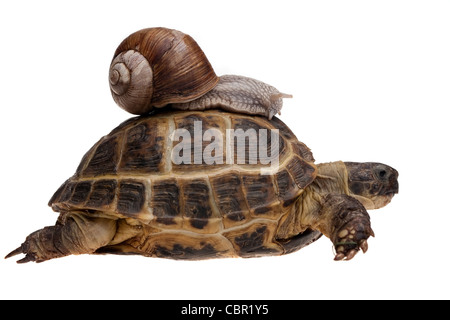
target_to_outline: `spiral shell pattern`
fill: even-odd
[[[183,103],[191,101],[203,95],[215,87],[219,80],[205,55],[193,38],[179,31],[165,28],[150,28],[135,32],[122,41],[115,53],[110,67],[109,78],[111,92],[115,101],[120,107],[133,114],[146,114],[155,107],[159,108],[172,103]]]
[[[151,99],[153,92],[153,72],[146,58],[138,52],[133,50],[129,50],[119,54],[113,61],[110,69],[109,78],[111,92],[116,103],[128,112],[135,114],[141,114],[146,113],[151,110]]]

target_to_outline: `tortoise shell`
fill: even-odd
[[[62,213],[69,211],[100,212],[128,221],[135,220],[148,231],[142,234],[124,244],[116,244],[121,247],[102,248],[106,252],[118,251],[131,253],[138,247],[148,255],[180,258],[222,256],[241,256],[271,253],[283,253],[284,249],[273,241],[281,225],[287,219],[294,202],[307,186],[315,179],[317,171],[312,153],[307,146],[300,142],[285,124],[275,117],[271,120],[264,118],[211,110],[202,112],[190,111],[163,111],[156,114],[131,118],[120,125],[98,141],[84,156],[74,175],[65,182],[54,194],[49,203],[53,210]],[[267,175],[260,170],[271,166],[266,163],[252,163],[251,156],[258,152],[258,145],[248,137],[245,146],[245,162],[235,150],[225,146],[226,141],[207,139],[207,130],[212,128],[227,138],[227,129],[261,132],[266,129],[267,149],[276,144],[279,156],[278,166]],[[186,148],[180,153],[186,161],[179,163],[173,161],[173,153],[188,142],[173,138],[176,129],[192,138],[190,149]],[[202,156],[210,152],[212,141],[217,142],[221,149],[216,149],[214,155],[215,163],[210,163]],[[274,141],[269,131],[277,129],[279,134]],[[234,138],[230,145],[236,147],[238,139]]]

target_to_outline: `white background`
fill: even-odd
[[[331,242],[324,237],[309,247],[288,256],[251,259],[229,259],[189,262],[128,256],[71,256],[39,264],[16,265],[14,259],[0,260],[0,298],[82,299],[387,299],[450,298],[449,211],[449,146],[450,66],[450,5],[448,1],[216,1],[125,1],[100,2],[3,1],[0,10],[1,105],[0,210],[0,257],[21,244],[29,233],[55,222],[57,215],[46,204],[59,185],[73,174],[82,156],[97,140],[130,116],[114,104],[108,87],[108,69],[115,47],[129,34],[144,27],[164,26],[181,30],[197,40],[218,74],[240,74],[264,81],[295,97],[285,101],[281,118],[313,151],[317,162],[340,160],[384,162],[400,171],[400,192],[386,208],[371,212],[372,224],[376,237],[369,240],[369,251],[364,255],[360,252],[351,262],[334,262]]]

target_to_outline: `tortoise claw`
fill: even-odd
[[[354,249],[350,251],[346,257],[346,260],[351,260],[357,253],[359,251]]]
[[[24,264],[22,263],[32,262],[36,261],[36,257],[35,256],[31,254],[27,254],[23,259],[17,261],[18,264]]]
[[[360,248],[362,249],[363,253],[366,253],[368,249],[368,244],[367,240],[363,240],[360,244]]]
[[[345,258],[345,254],[341,253],[340,253],[336,254],[336,255],[334,259],[336,261],[340,261],[344,259]]]
[[[35,241],[33,241],[33,237],[37,234],[36,232],[31,234],[27,237],[25,242],[21,244],[21,246],[12,251],[7,255],[6,254],[5,259],[7,259],[20,254],[25,254],[25,257],[15,262],[20,263],[24,263],[32,261],[37,261],[39,256],[38,255],[37,247]]]
[[[6,258],[4,259],[7,259],[19,254],[23,253],[22,246],[19,247],[12,251],[4,257]]]
[[[21,245],[21,246],[12,251],[7,255],[6,254],[5,259],[7,259],[20,254],[25,254],[27,255],[23,258],[17,261],[16,262],[20,264],[29,262],[34,261],[36,261],[36,256],[35,254],[31,252],[26,252],[28,251],[24,248],[24,244]]]
[[[333,259],[336,261],[342,261],[340,260],[348,261],[352,259],[357,254],[358,250],[354,249],[352,249],[346,254],[345,254],[341,252],[336,254],[335,258]]]

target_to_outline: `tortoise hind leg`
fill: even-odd
[[[26,255],[23,259],[16,261],[19,263],[24,263],[32,261],[41,262],[55,258],[66,256],[72,254],[92,253],[99,248],[109,243],[116,233],[116,221],[108,218],[94,217],[90,216],[81,212],[70,212],[62,214],[56,225],[45,227],[30,234],[21,246],[10,253],[4,258],[8,258],[22,253]]]
[[[143,226],[139,223],[134,220],[123,219],[119,219],[116,224],[117,228],[114,237],[108,244],[97,249],[93,254],[107,254],[130,255],[145,255],[145,252],[139,249],[140,245],[141,245],[142,237],[145,233]]]

